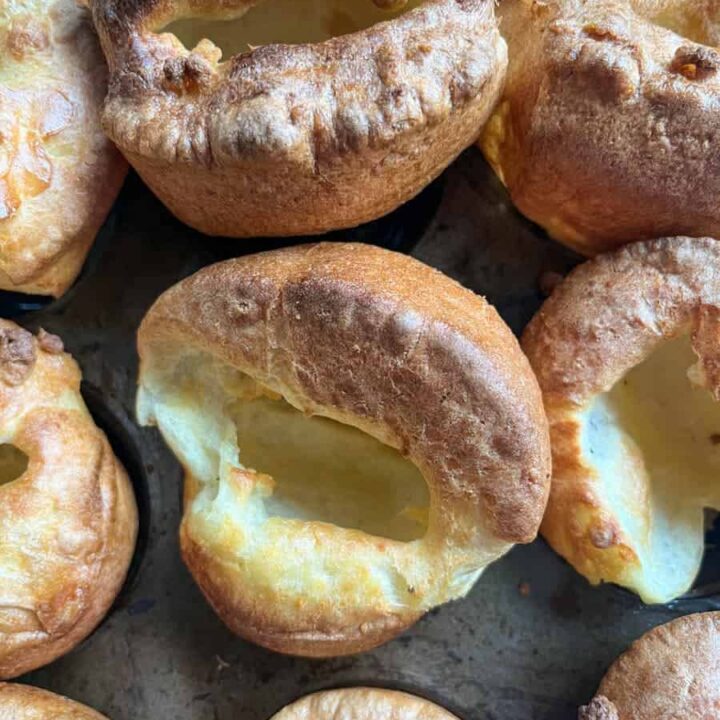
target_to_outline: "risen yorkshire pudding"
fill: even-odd
[[[476,138],[500,92],[506,68],[506,47],[497,30],[493,0],[283,0],[281,0],[92,0],[94,18],[112,72],[104,114],[105,128],[149,186],[179,219],[208,234],[240,237],[318,233],[366,222],[389,212],[419,192]],[[221,48],[204,38],[219,25]],[[221,54],[239,52],[220,63]]]
[[[319,692],[305,697],[281,710],[270,720],[434,720],[458,720],[455,716],[434,703],[407,693],[375,688],[365,688],[359,687]]]
[[[80,372],[74,361],[64,352],[60,338],[41,332],[37,338],[10,322],[0,320],[0,678],[11,678],[50,662],[79,644],[103,618],[121,587],[133,552],[137,522],[134,500],[129,481],[102,432],[94,425],[79,394]]]
[[[708,239],[672,238],[633,245],[580,266],[556,290],[527,328],[522,343],[540,383],[550,424],[553,453],[553,477],[551,495],[542,530],[551,545],[592,582],[611,581],[636,590],[646,602],[665,602],[688,590],[700,566],[704,542],[703,508],[720,509],[720,350],[720,242]]]
[[[648,632],[614,663],[601,683],[598,694],[587,707],[581,708],[579,720],[715,720],[720,717],[720,612],[710,612],[682,617]]]
[[[593,254],[636,239],[681,235],[720,237],[720,143],[720,55],[712,46],[720,45],[720,3],[700,0],[503,0],[501,29],[509,44],[510,64],[504,98],[488,125],[481,146],[520,210],[559,240],[586,254]]]
[[[21,0],[4,4],[0,17],[0,248],[0,289],[59,296],[70,286],[78,274],[89,249],[118,192],[126,171],[126,164],[103,133],[100,124],[100,110],[106,87],[106,68],[87,13],[78,8],[74,0]]]
[[[24,685],[0,683],[0,720],[106,720],[105,717],[85,706],[58,695],[42,690]]]
[[[357,652],[380,644],[407,628],[431,607],[466,594],[486,566],[516,543],[534,539],[545,505],[549,479],[549,451],[546,422],[536,381],[510,330],[486,302],[448,278],[413,259],[366,245],[317,244],[246,257],[210,266],[166,292],[149,311],[138,334],[141,363],[138,414],[142,424],[157,424],[186,471],[186,505],[180,538],[185,561],[211,604],[232,630],[253,641],[280,652],[319,656]]]

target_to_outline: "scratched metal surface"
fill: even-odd
[[[468,598],[433,611],[402,637],[372,652],[355,657],[320,661],[290,658],[266,652],[231,635],[209,609],[180,561],[176,533],[179,521],[181,475],[177,464],[154,430],[141,430],[132,423],[136,365],[133,334],[143,314],[159,293],[197,268],[216,260],[279,244],[208,239],[176,222],[134,176],[130,178],[82,279],[64,300],[21,314],[19,321],[29,328],[43,327],[60,334],[84,370],[86,396],[99,423],[105,427],[133,478],[141,505],[141,540],[130,579],[109,617],[85,643],[57,663],[22,678],[27,682],[59,692],[93,706],[115,720],[162,719],[195,720],[264,720],[280,707],[307,692],[330,687],[360,684],[405,688],[439,701],[466,720],[571,720],[578,704],[589,699],[608,664],[631,642],[650,627],[687,612],[720,607],[711,597],[688,599],[669,607],[645,607],[633,596],[615,587],[592,588],[541,541],[516,549],[486,572]],[[436,183],[411,204],[382,220],[344,235],[409,251],[488,297],[518,333],[541,302],[537,279],[543,270],[567,271],[577,260],[517,215],[476,150],[471,149]],[[703,583],[719,580],[720,553],[715,552],[707,565]],[[20,311],[14,298],[1,297],[0,312],[6,316]]]

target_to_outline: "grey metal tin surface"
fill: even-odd
[[[132,417],[137,366],[133,335],[146,309],[162,291],[197,268],[222,258],[280,244],[208,239],[176,222],[134,176],[130,178],[84,277],[64,299],[18,317],[22,325],[58,332],[83,368],[88,401],[99,423],[104,426],[132,475],[141,503],[141,540],[131,577],[109,617],[85,643],[61,660],[21,679],[87,703],[115,720],[266,720],[281,706],[310,691],[337,686],[366,684],[407,689],[440,702],[466,720],[571,720],[579,703],[589,700],[608,664],[632,641],[649,628],[684,613],[720,607],[717,598],[698,597],[667,606],[645,607],[633,595],[614,587],[592,588],[541,541],[516,549],[488,569],[468,598],[433,611],[400,638],[374,651],[355,657],[317,661],[278,656],[234,637],[213,614],[180,561],[177,538],[180,510],[181,470],[155,431],[137,428]],[[519,332],[542,301],[537,278],[546,270],[564,272],[578,260],[518,215],[476,149],[471,149],[435,184],[412,203],[386,219],[352,232],[335,234],[411,250],[416,257],[448,273],[494,303],[515,332]],[[720,579],[720,555],[715,551],[706,564],[704,583]],[[4,298],[3,314],[13,309]]]

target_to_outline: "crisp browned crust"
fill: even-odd
[[[12,444],[27,455],[30,461],[24,474],[0,489],[0,678],[10,678],[46,664],[75,647],[93,630],[109,609],[122,584],[133,552],[137,526],[136,508],[130,482],[102,432],[98,430],[86,410],[79,393],[80,373],[74,361],[60,350],[59,339],[44,333],[39,340],[9,321],[0,321],[0,430],[4,443]]]
[[[93,16],[112,72],[104,116],[105,129],[155,193],[181,220],[208,234],[235,236],[313,234],[358,224],[383,215],[415,195],[475,139],[503,87],[507,50],[496,26],[493,0],[429,0],[405,15],[363,31],[312,45],[267,45],[219,64],[213,43],[189,52],[169,34],[154,34],[177,15],[179,4],[166,0],[92,0]],[[222,4],[226,12],[241,13],[251,2],[236,0]],[[211,13],[219,2],[192,3],[194,14]]]
[[[522,343],[538,378],[546,401],[580,406],[597,394],[610,388],[622,375],[641,361],[665,338],[673,337],[696,320],[702,306],[718,307],[720,303],[720,242],[706,238],[667,238],[637,244],[617,252],[600,256],[577,267],[555,290],[525,331]]]
[[[85,706],[59,695],[43,690],[25,685],[0,683],[0,720],[107,720],[104,716]]]
[[[317,523],[300,523],[292,529],[320,547],[334,547],[334,556],[368,551],[378,563],[390,563],[397,578],[405,577],[413,558],[427,555],[428,568],[390,612],[381,602],[344,606],[342,597],[307,597],[297,609],[272,590],[240,586],[232,560],[218,557],[187,512],[181,535],[184,558],[217,612],[237,632],[278,651],[323,655],[353,652],[380,644],[412,623],[431,606],[468,590],[445,590],[461,565],[471,577],[515,542],[528,542],[534,538],[545,506],[549,469],[547,428],[535,379],[515,339],[494,310],[483,300],[445,276],[408,257],[365,245],[317,244],[240,258],[206,268],[163,294],[143,321],[138,338],[141,360],[139,413],[144,422],[155,422],[154,398],[174,390],[155,387],[161,376],[172,377],[172,366],[200,351],[246,373],[307,412],[326,416],[356,426],[397,449],[422,469],[437,507],[425,540],[407,544],[350,533],[340,536],[335,527]],[[188,500],[199,491],[193,485]]]
[[[699,368],[702,381],[713,394],[716,400],[720,400],[720,307],[713,305],[700,305],[695,312],[692,337],[692,344],[699,357]]]
[[[210,549],[205,549],[201,540],[194,539],[185,522],[181,527],[180,538],[183,559],[208,602],[223,621],[234,633],[251,642],[279,653],[318,658],[333,657],[369,651],[391,640],[417,622],[424,613],[410,609],[398,610],[390,615],[380,610],[373,611],[365,608],[355,612],[343,612],[341,619],[327,617],[323,611],[329,611],[329,607],[316,611],[300,610],[288,621],[287,607],[273,607],[269,603],[252,596],[252,587],[238,593],[237,578],[230,568],[224,566]],[[292,629],[293,623],[297,623],[298,629]]]
[[[585,411],[597,396],[610,390],[626,373],[646,359],[662,342],[693,329],[693,346],[701,365],[709,370],[703,382],[714,392],[718,347],[714,320],[720,305],[720,243],[710,239],[670,238],[630,245],[617,252],[598,257],[578,267],[557,287],[527,328],[521,341],[542,389],[551,432],[553,455],[553,483],[542,531],[553,547],[593,582],[612,581],[635,588],[646,597],[651,597],[642,579],[651,569],[641,567],[634,538],[626,537],[600,490],[597,476],[583,452],[582,435]],[[645,513],[649,508],[637,506],[632,512]],[[637,487],[637,497],[642,497],[647,488]],[[628,474],[617,481],[634,482]]]
[[[614,704],[605,697],[600,695],[593,698],[589,704],[580,708],[578,715],[578,720],[620,720],[617,710]]]
[[[720,53],[662,27],[673,15],[678,30],[703,36],[708,45],[717,45],[717,11],[713,3],[672,0],[504,0],[500,7],[501,29],[509,45],[510,64],[504,97],[487,126],[481,146],[520,210],[559,240],[586,254],[594,254],[634,240],[675,235],[720,236],[720,214],[716,201],[720,188],[720,156],[715,138],[720,131],[720,117],[716,109],[720,86]]]
[[[0,282],[1,289],[59,296],[73,283],[81,268],[88,251],[122,184],[127,165],[100,128],[100,110],[106,87],[106,68],[87,11],[79,9],[74,0],[25,0],[9,4],[0,21],[0,45],[3,61],[0,71]]]
[[[589,718],[627,720],[711,720],[720,717],[720,612],[709,612],[680,618],[652,630],[639,639],[612,666],[603,680],[598,691],[615,709],[615,715],[590,715]]]
[[[272,720],[335,720],[339,718],[347,720],[458,720],[455,716],[434,703],[424,699],[407,693],[377,688],[369,688],[357,687],[319,692],[306,696],[281,710],[273,716]]]

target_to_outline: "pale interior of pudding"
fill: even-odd
[[[154,385],[152,398],[147,389],[141,389],[139,411],[142,419],[144,405],[151,411],[165,437],[190,474],[204,486],[198,501],[202,504],[216,498],[224,464],[249,471],[247,477],[256,488],[251,500],[257,506],[253,521],[280,518],[322,522],[380,537],[406,542],[424,537],[428,524],[429,493],[427,483],[417,467],[394,449],[354,427],[325,417],[307,415],[242,373],[205,356],[185,357],[167,378]]]
[[[691,347],[689,335],[683,335],[660,346],[649,358],[632,370],[607,393],[597,398],[586,415],[583,430],[583,451],[585,460],[597,471],[601,490],[624,533],[629,536],[644,565],[650,569],[648,585],[639,589],[645,600],[661,602],[686,592],[699,568],[704,542],[704,508],[720,508],[720,406],[707,389],[690,382],[698,360]]]
[[[720,4],[715,2],[702,2],[698,0],[631,0],[631,4],[638,13],[652,22],[665,28],[694,42],[712,46],[720,43]]]
[[[174,34],[188,49],[193,49],[202,39],[209,39],[222,50],[224,59],[248,51],[254,47],[276,43],[295,44],[319,42],[365,29],[385,20],[391,20],[421,4],[422,0],[409,0],[406,4],[387,9],[380,8],[371,0],[262,0],[246,11],[236,11],[233,18],[211,19],[200,17],[179,19],[166,26],[162,31]]]
[[[239,453],[243,465],[269,475],[275,480],[274,492],[264,503],[270,516],[323,521],[343,527],[362,530],[373,535],[406,541],[422,538],[427,526],[428,491],[426,483],[415,466],[393,449],[357,429],[323,417],[307,417],[283,400],[264,398],[239,403],[231,411],[237,430]]]
[[[12,444],[0,444],[0,487],[8,484],[21,477],[27,469],[29,461],[28,456]]]

